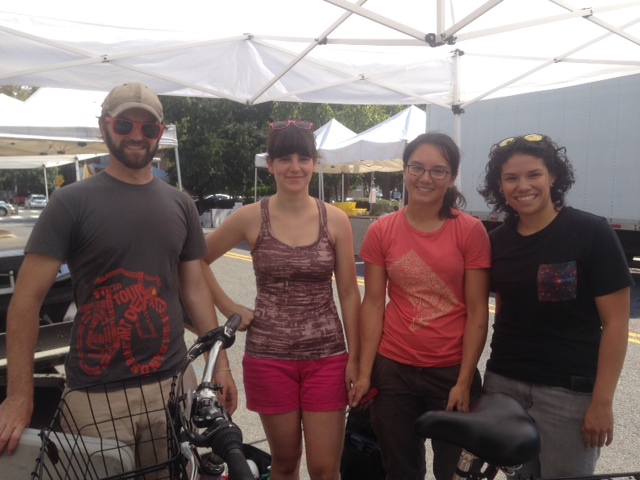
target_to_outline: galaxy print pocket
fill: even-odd
[[[537,277],[538,300],[542,302],[554,302],[572,300],[576,298],[577,292],[577,269],[575,260],[570,262],[557,264],[543,264],[539,266]]]

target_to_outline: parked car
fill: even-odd
[[[13,196],[10,200],[10,203],[14,205],[20,206],[24,206],[28,194],[24,193],[17,193],[19,194]]]
[[[2,217],[12,215],[17,213],[17,209],[15,206],[8,203],[4,201],[0,201],[0,217]]]
[[[45,195],[37,194],[32,194],[27,197],[25,201],[25,206],[27,209],[38,208],[44,208],[47,204],[47,199]]]

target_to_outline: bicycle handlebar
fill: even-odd
[[[212,383],[213,375],[220,351],[233,345],[235,341],[235,334],[243,319],[237,314],[232,314],[223,326],[218,327],[199,337],[188,353],[188,358],[190,362],[207,351],[209,352],[201,382],[194,394],[195,401],[187,413],[195,426],[199,428],[205,428],[204,433],[198,433],[190,429],[183,431],[183,437],[191,444],[197,447],[210,447],[227,464],[230,480],[255,480],[244,455],[242,447],[242,433],[239,427],[232,422],[230,417],[219,400],[216,392],[221,387]]]

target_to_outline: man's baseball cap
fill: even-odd
[[[140,83],[133,82],[120,85],[112,89],[106,97],[102,105],[102,116],[107,115],[112,117],[116,117],[127,110],[135,108],[143,109],[154,115],[160,124],[163,122],[163,107],[157,95],[151,89]]]

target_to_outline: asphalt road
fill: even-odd
[[[615,409],[615,429],[613,445],[604,449],[597,468],[597,473],[604,473],[640,471],[640,458],[637,453],[640,442],[640,379],[640,280],[637,279],[632,294],[632,302],[628,349],[624,368],[616,394]],[[221,285],[233,299],[249,307],[253,307],[255,296],[255,285],[250,255],[246,248],[236,248],[214,263],[213,269]],[[228,352],[236,382],[240,391],[240,406],[233,419],[243,429],[244,441],[267,451],[268,447],[257,415],[244,408],[244,394],[242,380],[241,360],[244,348],[244,334],[240,333],[235,344]],[[0,230],[6,230],[20,236],[28,237],[38,212],[21,211],[19,217],[0,218]],[[480,362],[480,369],[483,370],[489,350],[488,343]],[[301,471],[301,480],[309,480],[303,457],[303,467]],[[193,342],[193,337],[187,333],[186,341],[188,345]],[[360,276],[359,283],[363,292],[363,282]],[[196,365],[197,370],[203,366]],[[489,320],[493,322],[493,314]],[[222,322],[225,317],[220,316]]]

